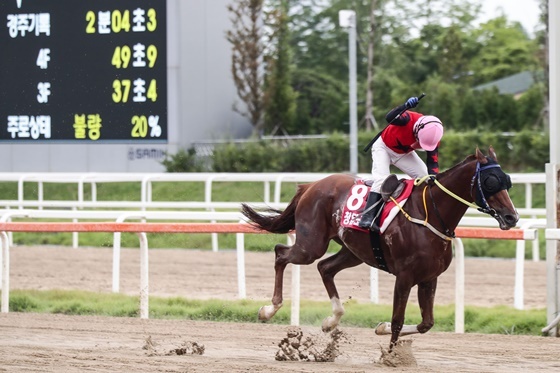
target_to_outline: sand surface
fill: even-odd
[[[417,366],[388,367],[378,363],[389,336],[376,336],[372,329],[342,327],[347,339],[338,345],[339,355],[334,362],[276,361],[278,346],[291,327],[285,325],[200,322],[177,320],[143,320],[135,318],[119,318],[10,313],[0,315],[0,371],[16,372],[116,372],[364,372],[369,371],[428,372],[560,372],[560,339],[531,336],[465,334],[431,332],[403,338],[412,340],[411,346]],[[79,289],[110,293],[112,286],[112,249],[45,247],[16,247],[11,250],[11,289]],[[211,252],[191,250],[150,250],[150,295],[180,297],[238,299],[236,255],[234,251]],[[466,259],[465,299],[467,305],[489,306],[513,304],[515,264],[514,260],[480,259]],[[247,298],[269,302],[273,286],[273,253],[245,253]],[[370,298],[370,269],[364,265],[341,272],[336,278],[341,298],[367,302]],[[524,298],[526,307],[544,308],[546,304],[546,279],[545,262],[525,261]],[[122,253],[120,290],[128,294],[139,294],[139,250],[125,248]],[[301,267],[301,295],[303,299],[328,300],[315,265]],[[455,297],[455,269],[453,263],[449,270],[440,277],[436,297],[436,304],[452,304]],[[391,304],[393,276],[379,273],[380,303]],[[301,331],[321,345],[326,338],[317,327],[303,326]],[[285,299],[290,299],[290,269],[286,273]],[[190,348],[194,346],[204,346],[204,354],[191,353]],[[409,307],[417,307],[414,288]]]

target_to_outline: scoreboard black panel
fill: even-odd
[[[3,21],[0,27],[0,142],[70,142],[167,143],[167,97],[166,0],[1,0],[0,5],[0,17]]]

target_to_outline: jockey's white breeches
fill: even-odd
[[[379,193],[382,183],[390,174],[390,166],[393,165],[413,179],[426,176],[428,173],[426,164],[423,162],[415,151],[403,154],[397,153],[387,147],[380,136],[375,142],[371,148],[372,156],[372,181],[373,179],[372,191]]]

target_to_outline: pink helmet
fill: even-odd
[[[419,143],[422,149],[429,151],[434,150],[438,145],[443,135],[443,129],[442,122],[436,116],[427,115],[419,118],[416,122],[413,127],[413,132]]]

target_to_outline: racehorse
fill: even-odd
[[[326,253],[329,243],[332,239],[342,247],[337,253],[318,262],[318,269],[331,302],[333,315],[325,318],[322,324],[322,330],[327,333],[337,327],[344,311],[334,280],[335,275],[343,269],[354,267],[362,263],[387,271],[395,276],[393,307],[389,333],[389,323],[380,323],[376,329],[376,334],[391,334],[389,351],[393,350],[399,336],[430,331],[434,324],[433,309],[438,276],[448,268],[452,259],[451,241],[454,236],[454,231],[469,206],[494,217],[503,231],[516,226],[519,216],[508,194],[511,183],[510,177],[500,168],[494,149],[490,146],[487,157],[478,149],[460,163],[432,178],[428,177],[418,180],[402,209],[404,213],[399,213],[380,236],[378,240],[381,252],[372,249],[369,233],[341,226],[341,216],[349,191],[358,180],[355,176],[346,174],[334,174],[312,183],[301,185],[285,210],[268,209],[258,212],[246,204],[242,204],[242,212],[256,228],[273,233],[287,233],[295,229],[296,239],[294,245],[276,244],[275,249],[275,281],[272,304],[260,308],[258,314],[260,321],[267,321],[281,308],[283,300],[283,275],[287,263],[303,265],[311,264]],[[418,298],[422,319],[418,325],[404,325],[405,311],[411,288],[418,284]]]

